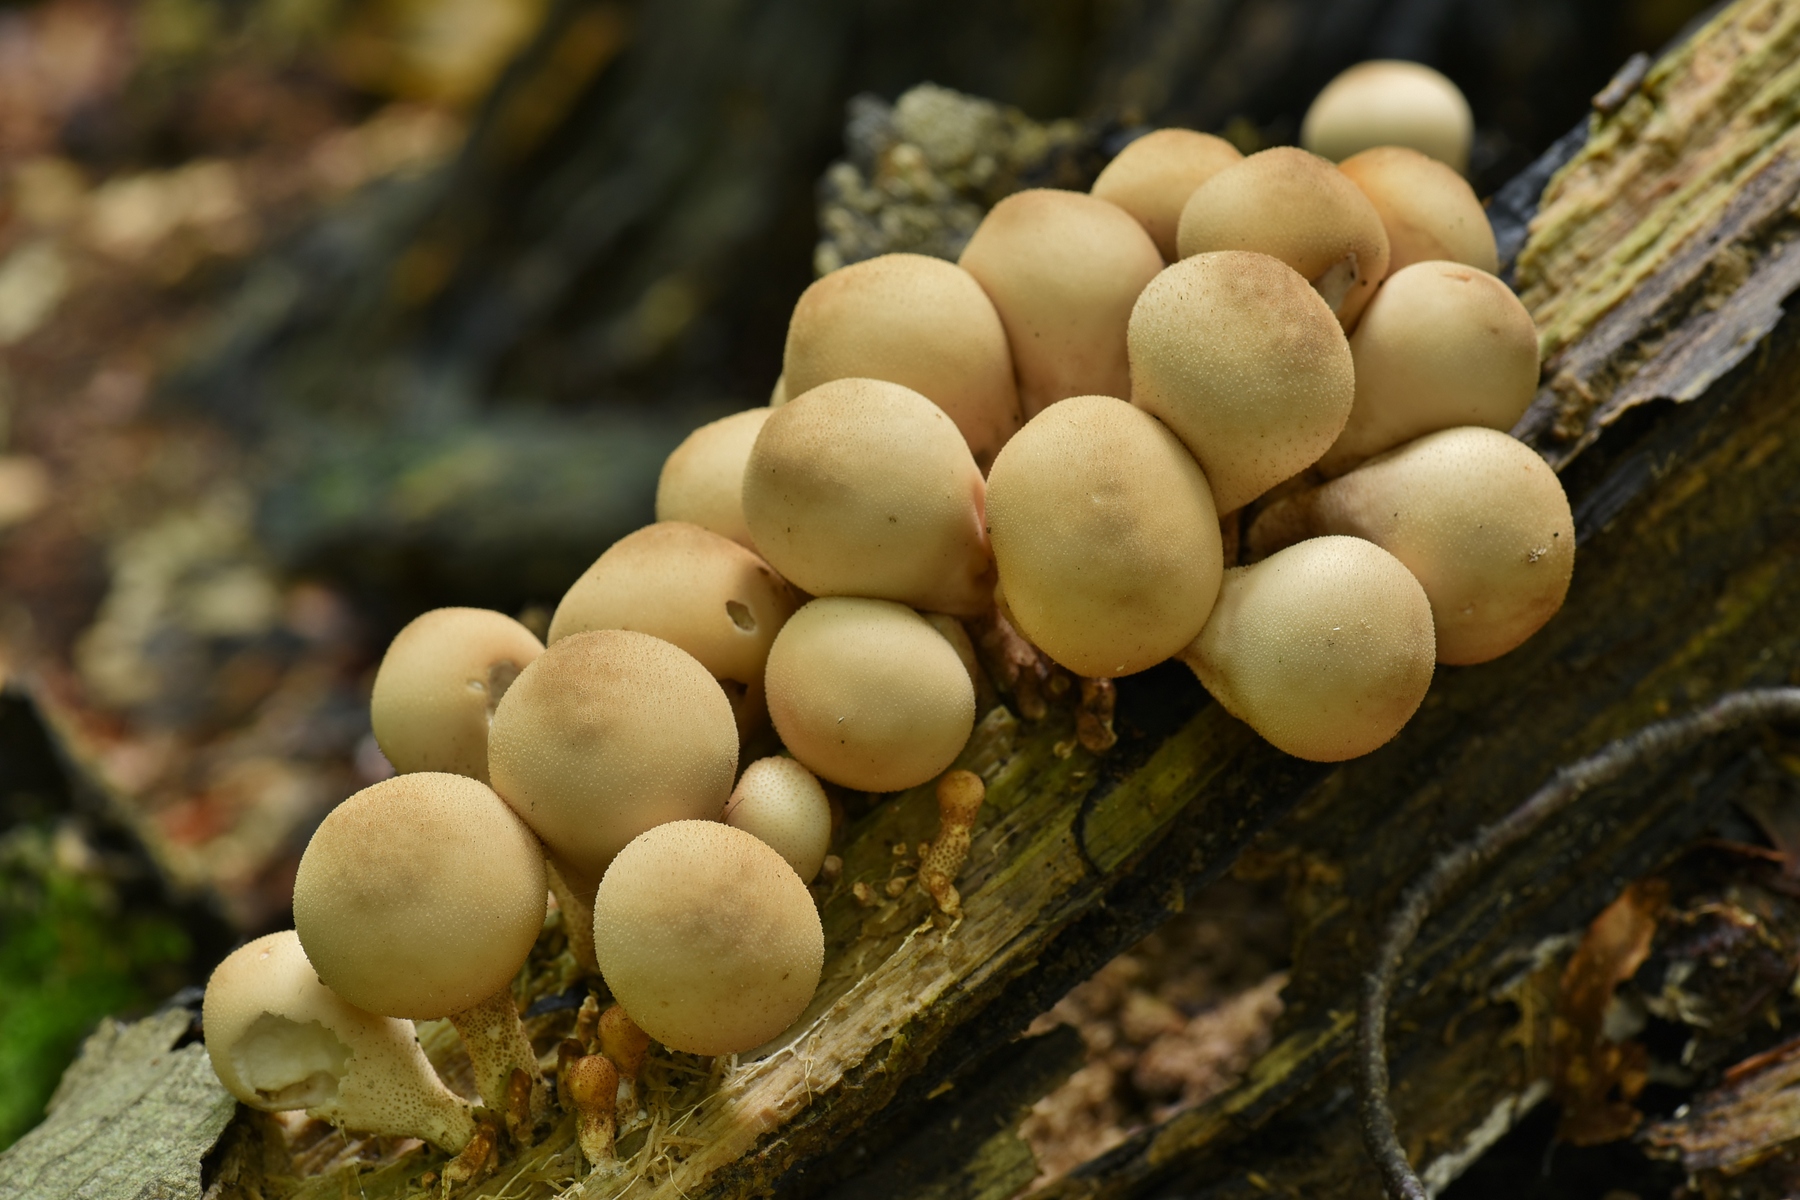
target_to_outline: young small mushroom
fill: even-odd
[[[299,863],[294,889],[295,929],[321,982],[360,1008],[391,1017],[450,1018],[469,1052],[478,1090],[486,1106],[504,1117],[515,1136],[525,1136],[545,1103],[537,1062],[512,1000],[511,981],[528,956],[544,919],[547,889],[542,848],[527,827],[488,786],[461,776],[429,772],[397,776],[360,791],[333,809],[314,833]],[[526,1081],[523,1109],[517,1102],[513,1072],[523,1071]]]
[[[662,639],[633,631],[601,630],[562,636],[522,674],[496,712],[490,740],[490,762],[495,790],[536,833],[580,908],[586,905],[612,857],[638,834],[663,822],[692,818],[715,821],[722,815],[736,772],[738,741],[734,712],[723,690],[695,657]],[[572,943],[584,934],[572,919],[567,926]]]
[[[1363,151],[1346,159],[1338,165],[1376,208],[1389,239],[1388,277],[1417,262],[1440,260],[1466,264],[1491,274],[1498,270],[1497,245],[1485,211],[1467,180],[1443,163],[1404,146],[1383,146]]]
[[[374,680],[370,711],[374,736],[384,755],[398,772],[445,771],[487,782],[487,739],[492,713],[514,678],[544,650],[537,638],[518,621],[494,611],[471,608],[441,608],[424,613],[405,626],[389,645]]]
[[[984,480],[962,436],[945,412],[919,393],[897,384],[869,379],[840,379],[818,386],[791,401],[768,420],[751,453],[743,485],[744,511],[760,554],[786,579],[813,596],[850,595],[887,599],[934,611],[973,615],[988,607],[993,569],[982,522]]]
[[[1125,329],[1135,297],[1163,266],[1162,256],[1142,226],[1122,208],[1087,194],[1049,189],[1029,189],[1001,199],[976,229],[959,261],[991,297],[1006,329],[1026,420],[1067,397],[1094,394],[1129,398],[1130,380],[1125,348]]]
[[[955,886],[955,879],[965,862],[971,845],[973,829],[987,791],[981,777],[967,770],[952,770],[944,774],[936,786],[940,823],[938,837],[922,850],[918,878],[940,912],[954,919],[962,915],[960,895]]]
[[[566,1092],[577,1117],[577,1138],[583,1156],[594,1170],[614,1161],[614,1146],[619,1072],[605,1055],[595,1054],[572,1059],[561,1074],[560,1085]]]
[[[767,693],[774,727],[792,756],[817,775],[844,786],[878,792],[898,791],[927,782],[949,766],[968,740],[975,718],[974,689],[957,651],[915,611],[890,601],[835,596],[812,601],[792,617],[778,637],[768,662]]]
[[[339,1127],[379,1136],[420,1138],[453,1155],[464,1149],[477,1128],[468,1104],[445,1087],[422,1051],[411,1022],[372,1014],[349,1004],[321,983],[293,930],[260,937],[233,952],[212,972],[201,1011],[205,1044],[218,1079],[232,1095],[250,1107],[271,1113],[299,1109]]]
[[[645,832],[622,851],[608,869],[596,893],[594,938],[603,975],[616,1000],[647,1034],[673,1049],[702,1056],[747,1052],[777,1036],[801,1015],[815,992],[823,966],[824,933],[812,895],[781,856],[752,835],[713,821],[676,821]]]
[[[550,644],[575,633],[605,629],[629,629],[658,637],[693,655],[715,678],[731,700],[742,738],[755,729],[764,717],[763,672],[769,648],[781,626],[798,605],[793,589],[757,555],[723,536],[686,522],[666,521],[646,526],[616,542],[575,582],[558,605],[547,632]]]
[[[1390,145],[1407,147],[1441,161],[1460,173],[1466,170],[1475,127],[1469,105],[1456,85],[1442,74],[1421,64],[1394,60],[1372,60],[1352,66],[1333,79],[1314,99],[1302,121],[1301,144],[1309,151],[1338,162],[1370,148]]]
[[[830,802],[822,786],[810,771],[792,758],[776,756],[757,760],[746,768],[728,802],[724,818],[726,824],[752,834],[780,853],[803,881],[810,883],[820,870],[830,846],[832,819]]]
[[[1534,450],[1505,434],[1487,428],[1458,428],[1431,434],[1390,451],[1313,490],[1284,499],[1260,514],[1250,533],[1252,553],[1263,554],[1298,535],[1343,534],[1363,538],[1391,552],[1414,574],[1429,598],[1435,623],[1438,662],[1457,665],[1485,662],[1520,646],[1560,609],[1572,577],[1576,543],[1571,510],[1557,475]]]
[[[631,1090],[635,1097],[635,1087],[641,1079],[646,1062],[651,1039],[633,1020],[621,1005],[614,1003],[600,1014],[596,1030],[596,1039],[599,1051],[615,1064],[622,1080]]]
[[[1193,191],[1213,175],[1243,159],[1243,153],[1223,138],[1182,128],[1157,129],[1133,140],[1103,169],[1090,190],[1092,195],[1122,207],[1145,228],[1165,260],[1172,262],[1178,257],[1177,230],[1183,207]]]
[[[1502,281],[1473,267],[1447,262],[1421,262],[1389,277],[1348,341],[1355,366],[1355,402],[1341,434],[1317,464],[1326,475],[1340,475],[1368,457],[1429,433],[1460,426],[1482,426],[1501,431],[1511,430],[1535,396],[1540,372],[1536,325],[1522,303]]]
[[[1284,752],[1312,761],[1335,762],[1367,754],[1395,736],[1422,703],[1434,671],[1432,608],[1418,582],[1394,556],[1368,542],[1349,537],[1322,537],[1299,543],[1253,566],[1229,570],[1206,628],[1181,657],[1222,706]]]
[[[796,396],[832,380],[857,377],[883,380],[909,387],[938,405],[954,422],[984,473],[998,451],[1023,422],[1005,330],[992,302],[975,279],[958,265],[920,254],[887,254],[836,269],[811,284],[797,303],[787,331],[783,380]]]
[[[756,549],[743,515],[742,494],[745,462],[772,409],[757,408],[727,416],[696,429],[666,459],[659,476],[655,500],[655,517],[658,522],[685,521],[709,530],[752,550]]]
[[[1109,678],[1139,672],[1174,655],[1197,635],[1216,596],[1223,564],[1218,522],[1206,476],[1174,434],[1148,413],[1109,396],[1068,399],[1035,417],[1001,453],[990,476],[987,513],[1010,622],[1055,662],[1081,676]]]
[[[1295,147],[1276,147],[1252,155],[1217,174],[1195,190],[1183,210],[1178,235],[1180,257],[1223,250],[1255,251],[1276,257],[1304,277],[1325,300],[1345,330],[1351,329],[1388,270],[1389,245],[1379,212],[1350,179],[1331,163]]]
[[[1232,512],[1317,461],[1338,438],[1351,412],[1357,382],[1349,343],[1325,301],[1290,267],[1266,254],[1224,251],[1192,255],[1166,269],[1145,289],[1132,314],[1129,339],[1134,386],[1133,404],[1161,420],[1200,462],[1220,513]]]

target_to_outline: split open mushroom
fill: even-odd
[[[346,1002],[321,982],[293,930],[263,936],[237,949],[215,968],[206,990],[202,1013],[205,1046],[219,1080],[232,1095],[250,1107],[271,1113],[299,1109],[339,1127],[378,1136],[420,1138],[453,1155],[463,1149],[476,1129],[469,1105],[443,1085],[423,1052],[411,1022],[373,1014]]]
[[[1366,539],[1389,551],[1414,574],[1431,602],[1439,661],[1448,665],[1486,662],[1522,644],[1558,611],[1570,585],[1575,553],[1575,531],[1567,498],[1555,473],[1534,450],[1505,434],[1486,428],[1458,428],[1427,435],[1377,457],[1338,479],[1275,503],[1259,515],[1249,534],[1252,552],[1262,554],[1297,538],[1321,534],[1345,534]]]
[[[1000,448],[1023,423],[1005,329],[987,294],[970,274],[955,264],[919,254],[887,254],[839,268],[814,282],[800,297],[789,324],[784,356],[783,384],[797,396],[832,380],[857,377],[883,380],[909,387],[942,408],[961,432],[978,466],[985,472]]]
[[[1372,203],[1380,216],[1389,241],[1388,277],[1408,266],[1422,261],[1448,261],[1466,264],[1490,273],[1498,270],[1497,246],[1487,215],[1469,183],[1451,167],[1418,151],[1399,146],[1382,146],[1357,153],[1338,165]]]
[[[1192,193],[1180,217],[1178,244],[1181,257],[1221,250],[1255,251],[1276,257],[1302,275],[1323,297],[1345,330],[1351,329],[1388,270],[1389,248],[1385,229],[1376,208],[1341,170],[1323,159],[1295,147],[1277,147],[1254,154],[1213,176]]]
[[[493,711],[516,676],[543,651],[542,643],[519,622],[498,612],[473,608],[443,608],[426,612],[406,625],[389,645],[377,672],[370,704],[371,723],[378,746],[398,772],[445,771],[487,782],[487,737]]]
[[[913,390],[887,381],[840,378],[797,397],[770,417],[751,452],[743,487],[744,512],[760,554],[786,579],[814,596],[847,595],[882,598],[934,611],[973,616],[986,609],[992,584],[991,560],[982,524],[983,478],[960,432],[944,411]]]
[[[719,682],[733,705],[741,739],[760,723],[766,711],[763,696],[763,672],[770,644],[798,603],[792,588],[761,558],[733,541],[693,524],[668,520],[647,526],[614,543],[571,587],[557,607],[548,631],[551,644],[575,633],[605,629],[629,629],[664,639],[695,657]]]
[[[1144,228],[1122,208],[1087,194],[1049,189],[1031,189],[1008,196],[994,207],[975,230],[959,261],[991,297],[1007,332],[1025,419],[1070,396],[1097,394],[1129,398],[1130,383],[1124,333],[1134,299],[1163,266],[1162,256]]]
[[[777,851],[803,881],[811,882],[819,871],[830,848],[832,816],[829,798],[815,776],[795,759],[777,756],[758,760],[747,766],[728,802],[724,818],[726,824],[749,833]]]
[[[1265,254],[1225,251],[1197,254],[1167,268],[1145,290],[1133,311],[1129,339],[1134,386],[1132,403],[1165,423],[1203,466],[1219,512],[1231,512],[1314,463],[1337,440],[1349,416],[1357,384],[1349,343],[1326,302],[1291,267]]]
[[[513,1003],[510,983],[530,952],[545,916],[547,888],[542,849],[529,829],[488,786],[462,776],[425,771],[391,778],[357,793],[332,810],[314,833],[299,863],[294,890],[295,930],[322,982],[356,1006],[381,1015],[416,1019],[449,1018],[467,1047],[483,1102],[517,1130],[541,1113],[543,1099],[537,1064]],[[513,1072],[523,1071],[534,1092],[529,1112],[514,1112]]]
[[[966,743],[974,723],[974,688],[955,649],[915,611],[891,601],[836,596],[814,600],[799,610],[778,635],[767,665],[767,691],[772,723],[790,753],[811,771],[837,784],[874,792],[898,791],[929,781],[950,765]]]
[[[752,550],[756,549],[743,517],[742,488],[745,464],[755,441],[772,410],[763,408],[737,413],[700,427],[688,436],[665,461],[659,476],[655,500],[656,521],[681,521],[701,526]]]
[[[1435,655],[1431,605],[1420,585],[1396,557],[1369,542],[1350,537],[1323,537],[1301,542],[1255,565],[1228,571],[1206,627],[1182,657],[1221,705],[1285,752],[1313,761],[1336,762],[1366,754],[1393,738],[1416,711],[1429,688]]]
[[[1468,103],[1454,83],[1442,74],[1421,64],[1394,60],[1372,60],[1352,66],[1333,79],[1314,99],[1302,120],[1301,143],[1307,150],[1338,162],[1373,147],[1390,145],[1407,147],[1435,158],[1459,172],[1466,171],[1473,138],[1473,119]]]
[[[1010,621],[1045,654],[1078,675],[1110,678],[1143,670],[1177,653],[1199,633],[1217,593],[1223,564],[1219,525],[1206,476],[1175,435],[1154,417],[1121,400],[1096,396],[1068,399],[1038,415],[1003,450],[990,475],[987,513]]]
[[[1172,262],[1178,257],[1177,232],[1182,210],[1192,191],[1221,170],[1243,160],[1243,153],[1221,137],[1185,129],[1168,128],[1151,131],[1129,143],[1101,172],[1090,190],[1092,195],[1118,205],[1135,218],[1151,237],[1165,260]]]
[[[781,855],[747,832],[711,821],[680,821],[658,826],[635,839],[613,860],[594,898],[594,940],[604,979],[621,1006],[648,1035],[676,1050],[705,1056],[747,1052],[777,1036],[802,1014],[817,987],[823,965],[824,932],[811,894]]]

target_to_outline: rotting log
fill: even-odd
[[[1652,718],[1737,686],[1793,680],[1800,640],[1800,323],[1779,317],[1800,184],[1794,129],[1800,13],[1790,5],[1743,0],[1654,67],[1551,184],[1517,274],[1552,351],[1545,389],[1521,429],[1561,467],[1576,510],[1581,550],[1569,604],[1535,640],[1495,664],[1441,671],[1423,710],[1396,742],[1335,770],[1286,758],[1209,702],[1179,667],[1120,682],[1121,745],[1100,758],[1079,747],[1068,703],[1023,726],[1004,708],[989,713],[961,763],[990,779],[989,803],[962,877],[963,920],[936,922],[917,886],[890,898],[885,884],[908,873],[893,847],[933,836],[936,808],[925,789],[886,800],[852,827],[842,878],[825,902],[829,966],[809,1016],[777,1048],[668,1090],[684,1104],[667,1125],[620,1131],[631,1174],[580,1188],[581,1197],[869,1193],[875,1177],[888,1195],[1009,1195],[1033,1175],[1000,1121],[983,1137],[933,1138],[958,1120],[1016,1111],[1027,1074],[1040,1084],[1067,1047],[1014,1044],[1029,1019],[1229,868],[1286,872],[1301,933],[1281,1036],[1239,1088],[1140,1137],[1053,1188],[1053,1196],[1243,1195],[1376,1196],[1378,1187],[1357,1143],[1346,1068],[1356,980],[1381,916],[1434,852],[1517,803],[1557,766]],[[1617,891],[1694,837],[1735,790],[1788,769],[1750,737],[1708,748],[1590,798],[1576,819],[1534,838],[1425,927],[1390,1026],[1401,1134],[1429,1179],[1444,1181],[1546,1092],[1548,1030],[1561,954]],[[352,1160],[302,1182],[267,1164],[258,1120],[242,1113],[210,1167],[221,1196],[240,1194],[415,1196],[441,1163],[414,1149],[367,1169]],[[575,1178],[569,1124],[465,1195],[550,1196]],[[533,966],[527,1001],[567,986],[567,973],[551,960]],[[945,1169],[902,1176],[891,1167],[937,1141]]]

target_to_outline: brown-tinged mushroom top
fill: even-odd
[[[1466,171],[1473,135],[1473,118],[1465,97],[1450,79],[1423,64],[1394,60],[1372,60],[1352,66],[1333,79],[1316,97],[1302,120],[1301,143],[1307,150],[1338,162],[1375,146],[1404,146],[1435,158],[1458,172]]]
[[[1183,206],[1194,190],[1219,171],[1242,160],[1244,156],[1232,143],[1213,135],[1180,128],[1156,129],[1132,141],[1104,168],[1090,190],[1092,195],[1122,207],[1145,228],[1165,260],[1172,262],[1178,257],[1177,231]]]
[[[505,991],[534,944],[544,917],[547,887],[541,846],[523,822],[488,786],[458,775],[424,772],[393,777],[356,793],[332,811],[314,833],[299,864],[294,893],[295,928],[321,981],[353,1004],[381,1015],[422,1019],[450,1016]]]
[[[751,549],[755,549],[743,516],[741,495],[744,469],[751,448],[772,410],[762,407],[734,414],[695,429],[670,455],[660,472],[655,501],[656,521],[682,521],[701,526]]]

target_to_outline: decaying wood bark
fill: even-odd
[[[1356,1137],[1347,1066],[1357,976],[1384,911],[1435,851],[1516,804],[1557,766],[1648,720],[1737,686],[1793,680],[1800,648],[1800,326],[1779,308],[1799,282],[1800,8],[1770,0],[1741,0],[1649,71],[1551,183],[1516,274],[1549,351],[1545,387],[1521,429],[1564,472],[1582,548],[1565,610],[1521,650],[1484,667],[1442,669],[1420,714],[1395,743],[1338,769],[1287,759],[1217,708],[1179,666],[1119,682],[1119,746],[1097,757],[1077,742],[1072,693],[1025,725],[1004,707],[989,711],[959,764],[987,777],[990,797],[959,886],[965,915],[946,923],[909,879],[919,844],[937,832],[929,788],[887,799],[853,824],[840,878],[825,899],[826,977],[808,1014],[772,1051],[729,1064],[664,1058],[660,1107],[620,1134],[629,1172],[578,1188],[580,1197],[1010,1196],[1035,1170],[1013,1132],[1019,1109],[1079,1055],[1069,1036],[1015,1042],[1031,1018],[1227,870],[1285,873],[1300,933],[1281,1036],[1238,1088],[1147,1133],[1050,1189],[1057,1198],[1161,1195],[1359,1197],[1379,1194]],[[1588,800],[1577,817],[1534,838],[1425,927],[1391,1025],[1396,1107],[1415,1162],[1441,1187],[1548,1091],[1552,1014],[1563,961],[1577,934],[1621,889],[1706,828],[1711,811],[1747,782],[1789,770],[1750,738],[1708,748]],[[441,1163],[416,1150],[298,1181],[274,1166],[245,1113],[211,1164],[218,1196],[423,1196]],[[546,1141],[463,1195],[547,1198],[578,1177],[568,1122]],[[553,940],[527,980],[541,1035],[551,1037],[571,975]]]

